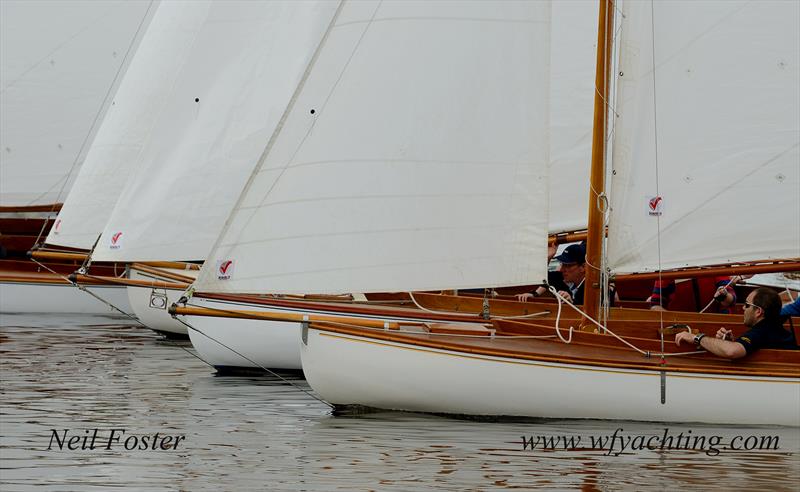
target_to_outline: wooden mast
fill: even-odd
[[[594,106],[593,138],[592,145],[590,183],[588,206],[588,225],[586,259],[586,271],[584,291],[584,309],[587,315],[597,320],[600,309],[600,276],[602,244],[604,232],[603,214],[598,208],[598,197],[605,191],[605,171],[607,106],[613,24],[613,0],[600,0],[598,20],[598,32]],[[584,324],[589,322],[584,318]]]

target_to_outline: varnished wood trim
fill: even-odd
[[[184,290],[189,287],[190,283],[174,283],[158,281],[139,280],[124,278],[104,276],[73,274],[68,278],[81,284],[105,284],[130,286],[177,290]]]
[[[40,212],[59,212],[64,203],[55,203],[53,204],[38,205],[18,206],[0,206],[0,213],[17,213]]]
[[[725,265],[682,269],[658,272],[619,274],[613,277],[615,281],[647,280],[670,279],[680,279],[713,276],[731,276],[749,274],[765,273],[788,272],[800,271],[800,258],[777,260],[767,260],[761,263],[755,262],[748,264]]]
[[[346,323],[358,326],[393,329],[398,329],[399,324],[395,322],[387,322],[375,320],[322,315],[256,311],[223,310],[202,308],[187,306],[185,307],[174,305],[169,308],[170,314],[180,315],[203,316],[228,318],[281,321],[294,322],[317,321],[323,321],[339,323]]]
[[[196,280],[192,277],[186,276],[170,271],[163,270],[140,263],[134,263],[130,265],[130,269],[132,269],[155,276],[177,281],[177,282],[191,284]]]
[[[487,356],[530,361],[538,361],[561,364],[602,367],[611,368],[676,373],[711,374],[743,376],[759,376],[781,378],[800,378],[800,367],[796,364],[788,364],[777,367],[762,367],[741,363],[722,366],[716,360],[682,357],[679,362],[674,358],[662,367],[656,359],[646,363],[630,361],[614,360],[608,357],[610,352],[620,353],[621,349],[597,346],[593,358],[572,356],[567,354],[560,356],[554,356],[523,350],[506,350],[476,345],[459,344],[439,337],[423,338],[418,335],[414,337],[395,330],[371,330],[319,322],[310,324],[312,328],[325,332],[339,333],[373,340],[380,340],[455,352],[468,355],[476,354]],[[539,341],[543,343],[562,343],[560,342]]]

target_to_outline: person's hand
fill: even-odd
[[[569,292],[565,291],[561,290],[563,291],[558,291],[558,295],[567,300],[571,302],[573,301],[572,296]]]
[[[716,334],[716,338],[724,340],[733,340],[733,335],[732,331],[727,329],[723,327],[721,327],[717,332]]]
[[[522,294],[518,294],[516,297],[519,302],[527,302],[534,297],[531,293],[524,293]]]
[[[733,296],[726,286],[720,286],[715,293],[714,299],[723,307],[727,307],[733,302],[734,298]]]
[[[682,331],[677,333],[675,337],[675,344],[680,346],[683,341],[689,344],[694,344],[694,335],[687,331]]]

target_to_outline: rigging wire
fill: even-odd
[[[77,287],[80,290],[88,294],[109,307],[113,310],[117,311],[127,317],[138,323],[142,324],[133,314],[128,313],[106,300],[92,292],[86,287],[76,282],[74,282],[62,274],[57,272],[46,265],[31,257],[31,261],[66,281],[73,286]]]
[[[112,95],[112,91],[124,68],[134,46],[146,21],[149,17],[151,9],[155,0],[151,0],[131,40],[120,64],[108,88],[101,104],[93,119],[88,131],[83,140],[67,174],[61,179],[62,183],[49,214],[55,213],[55,207],[62,195],[71,175],[72,175],[85,148],[94,132],[96,126],[107,105],[109,99]],[[41,228],[34,244],[38,244],[49,221],[45,220]],[[46,195],[50,191],[48,190],[28,203],[32,204],[37,200]]]
[[[325,401],[308,391],[300,387],[273,371],[265,367],[257,362],[242,354],[238,351],[200,330],[188,323],[178,318],[178,315],[173,315],[172,318],[179,322],[191,330],[203,336],[236,354],[264,371],[297,389],[316,400],[326,405],[332,409],[336,408],[331,404]]]
[[[654,1],[651,0],[650,4],[651,18],[651,50],[653,97],[653,127],[654,149],[655,182],[656,190],[656,196],[660,198],[658,150],[658,123],[657,100],[656,68],[655,51],[655,22]],[[663,285],[662,274],[661,228],[661,214],[656,214],[657,235],[656,233],[657,245],[658,271],[658,282],[661,287]],[[659,309],[659,318],[661,338],[662,354],[664,351],[664,343],[663,328],[664,322],[663,315],[663,311]],[[663,296],[659,296],[659,307],[663,302]]]

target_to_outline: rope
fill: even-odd
[[[35,259],[31,258],[31,260],[38,265],[65,280],[70,284],[76,287],[80,290],[90,295],[104,304],[136,322],[145,326],[133,315],[126,312],[92,292],[85,287],[76,282],[71,281],[69,278],[53,270],[46,265],[40,262]]]
[[[248,361],[268,373],[276,377],[282,381],[301,391],[307,395],[333,409],[335,408],[333,405],[321,399],[315,395],[298,386],[271,370],[254,361],[236,350],[216,339],[210,336],[174,315],[171,317],[184,325],[189,329],[194,331],[203,336],[225,348]]]
[[[559,296],[553,287],[550,287],[551,292],[553,292],[559,300],[559,309],[560,307],[560,303],[563,302],[570,306],[588,319],[606,333],[611,335],[618,340],[641,354],[650,357],[651,352],[640,349],[623,338],[616,334],[607,327],[602,325],[578,307],[568,300]],[[664,353],[663,348],[663,334],[662,336],[662,350],[660,354],[661,357],[681,355],[704,353],[705,351],[688,352],[680,353]],[[556,323],[556,330],[558,334],[558,317]],[[572,332],[572,327],[569,328]]]
[[[559,325],[561,313],[562,306],[562,302],[566,302],[566,299],[562,298],[555,289],[554,287],[548,285],[548,288],[555,296],[558,302],[558,309],[556,318],[555,323],[555,327],[556,333],[558,337],[562,342],[567,343],[571,343],[573,332],[573,328],[574,327],[570,326],[569,333],[569,339],[565,340],[560,333],[560,329]]]
[[[722,287],[726,289],[731,284],[736,282],[742,278],[741,276],[734,276],[723,286]],[[712,297],[711,301],[700,311],[700,313],[704,313],[715,301],[716,303],[716,297]]]

